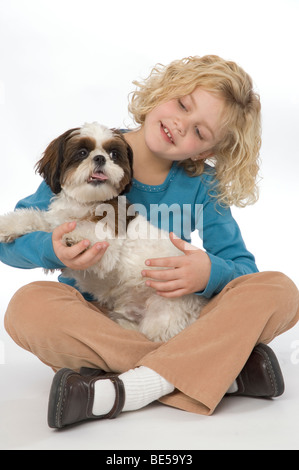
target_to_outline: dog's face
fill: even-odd
[[[132,177],[132,163],[133,155],[131,149],[119,131],[109,129],[97,123],[91,123],[79,128],[69,130],[53,141],[47,148],[42,158],[37,165],[37,170],[56,195],[63,189],[67,195],[82,203],[99,202],[109,200],[129,190]]]

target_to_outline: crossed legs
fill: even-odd
[[[82,367],[101,369],[107,372],[122,373],[140,366],[144,366],[156,372],[175,387],[175,392],[160,398],[161,402],[184,410],[202,414],[212,414],[221,399],[243,368],[255,345],[259,343],[268,343],[277,336],[295,325],[299,318],[299,298],[298,289],[288,277],[278,272],[265,272],[237,278],[226,286],[221,293],[214,297],[204,309],[197,321],[167,343],[154,343],[138,332],[124,329],[109,319],[93,304],[86,301],[77,290],[69,286],[53,282],[36,282],[23,287],[13,297],[8,307],[5,319],[5,326],[9,334],[18,345],[34,354],[43,362],[55,370],[66,368],[78,371]]]

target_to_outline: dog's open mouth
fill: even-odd
[[[102,183],[108,180],[108,179],[107,175],[103,174],[105,173],[101,171],[97,171],[93,173],[92,173],[89,178],[88,177],[87,183],[93,183],[95,184]]]

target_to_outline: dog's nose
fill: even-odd
[[[106,163],[106,159],[105,156],[101,155],[96,155],[93,159],[94,162],[98,165],[104,165]]]

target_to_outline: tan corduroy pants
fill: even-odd
[[[297,286],[286,276],[277,272],[266,272],[241,277],[231,282],[204,308],[199,319],[167,343],[153,343],[138,332],[124,329],[109,319],[92,304],[87,302],[78,291],[69,286],[54,282],[36,282],[25,286],[16,293],[9,304],[5,319],[5,325],[8,333],[18,345],[34,354],[42,361],[55,370],[65,367],[77,370],[84,366],[120,373],[140,365],[147,366],[160,374],[176,387],[175,392],[159,400],[170,406],[201,414],[212,414],[218,404],[245,364],[252,350],[257,343],[269,343],[273,338],[294,326],[299,318],[299,296]]]

